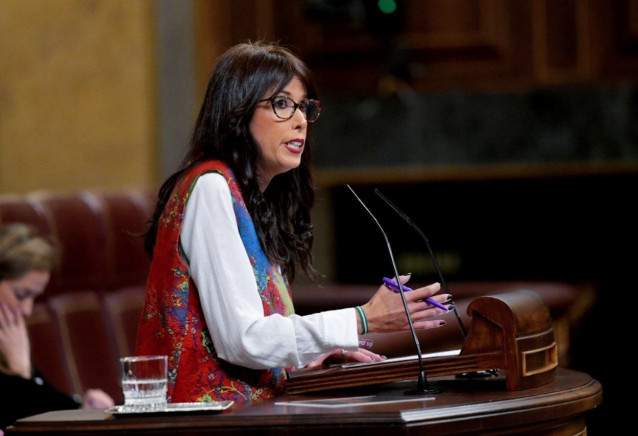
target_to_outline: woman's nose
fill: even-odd
[[[294,127],[296,129],[304,127],[307,125],[307,121],[305,117],[305,114],[298,108],[294,113],[293,115]]]

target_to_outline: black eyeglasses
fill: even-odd
[[[320,101],[313,99],[304,100],[299,103],[297,103],[289,97],[278,95],[276,95],[269,98],[260,100],[258,101],[261,102],[270,101],[273,111],[278,118],[286,120],[292,118],[297,108],[302,112],[307,122],[311,123],[317,120],[322,110]]]

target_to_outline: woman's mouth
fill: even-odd
[[[304,143],[304,141],[300,139],[296,139],[288,142],[283,145],[290,151],[296,153],[298,153],[302,151]]]

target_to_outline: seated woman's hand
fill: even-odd
[[[409,326],[402,300],[401,294],[393,292],[384,285],[381,285],[370,301],[362,306],[367,316],[369,332],[391,332],[408,330]],[[424,300],[428,297],[442,304],[449,303],[451,296],[447,294],[434,295],[441,290],[439,282],[426,286],[417,288],[410,292],[404,292],[405,297],[414,328],[419,329],[435,328],[444,325],[445,321],[432,319],[447,312],[443,309],[437,308]],[[403,285],[409,280],[410,275],[402,275],[399,279]]]
[[[360,347],[357,351],[350,351],[342,349],[336,349],[323,355],[319,358],[309,363],[306,367],[309,368],[348,362],[376,362],[385,360],[385,357]]]
[[[27,329],[24,318],[18,307],[13,308],[4,302],[0,302],[0,356],[3,356],[6,366],[10,372],[27,379],[31,377],[31,369],[30,346]]]
[[[100,409],[112,407],[114,404],[114,400],[105,392],[99,389],[88,389],[85,393],[83,397],[82,409]]]

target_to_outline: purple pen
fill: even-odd
[[[391,290],[395,292],[400,292],[399,286],[398,286],[397,282],[389,278],[385,277],[383,279],[384,284]],[[449,309],[443,305],[434,300],[430,298],[426,298],[425,301],[432,305],[447,311],[449,311]],[[410,292],[414,290],[407,286],[402,284],[402,288],[404,292]]]

